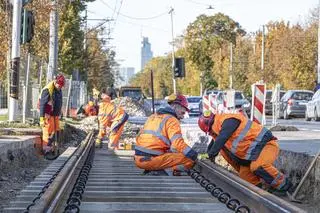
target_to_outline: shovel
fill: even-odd
[[[301,203],[303,202],[297,199],[296,198],[296,197],[307,177],[311,171],[315,164],[317,159],[318,158],[320,154],[320,149],[317,154],[315,156],[311,163],[302,179],[293,193],[291,194],[287,192],[287,196],[288,196],[290,201],[293,202]]]

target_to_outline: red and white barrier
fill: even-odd
[[[252,101],[251,116],[251,120],[263,125],[265,124],[265,108],[266,90],[266,84],[262,83],[264,82],[259,82],[252,85]]]
[[[209,100],[209,95],[204,95],[202,101],[203,109],[204,110],[202,111],[209,110],[210,103]]]
[[[210,111],[212,111],[215,115],[217,112],[217,96],[214,94],[210,94],[209,97],[210,107],[209,105]]]

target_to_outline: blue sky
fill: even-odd
[[[88,19],[112,18],[116,20],[105,25],[108,29],[110,26],[112,40],[109,40],[108,46],[112,46],[117,54],[117,59],[121,66],[135,67],[137,73],[140,69],[140,53],[142,36],[148,37],[154,56],[162,56],[171,51],[170,41],[172,40],[171,35],[171,19],[168,13],[170,7],[174,8],[173,24],[174,32],[174,36],[180,36],[187,27],[189,23],[193,22],[199,14],[213,15],[214,13],[221,12],[229,16],[236,21],[248,32],[253,32],[262,28],[262,26],[270,21],[277,21],[284,20],[293,23],[303,20],[307,17],[311,9],[315,8],[319,2],[318,0],[224,0],[217,0],[213,1],[209,0],[98,0],[88,4]],[[94,21],[88,21],[89,26],[95,26],[100,22]],[[206,9],[211,5],[215,9]]]

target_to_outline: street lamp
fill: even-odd
[[[170,11],[168,12],[171,16],[171,25],[172,41],[172,72],[173,78],[172,76],[173,82],[174,95],[175,93],[176,95],[176,81],[174,77],[175,61],[175,57],[174,42],[173,24],[173,13],[174,9],[171,7]]]

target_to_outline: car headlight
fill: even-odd
[[[250,107],[250,103],[247,103],[243,104],[243,107],[246,108]]]

